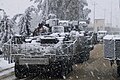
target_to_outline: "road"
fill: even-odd
[[[103,54],[103,48],[102,44],[97,44],[99,45],[96,45],[94,50],[92,52],[91,50],[90,60],[87,60],[89,61],[82,63],[84,64],[78,64],[72,67],[75,69],[69,74],[66,80],[120,80],[117,76],[116,69],[116,65],[113,65],[112,68],[109,61],[104,59]],[[7,77],[1,80],[19,80],[15,78],[14,74],[11,76]],[[21,79],[24,80],[42,80],[38,75],[37,77],[31,78]],[[45,80],[61,80],[59,79],[42,79]]]
[[[104,59],[103,54],[103,48],[102,44],[97,44],[99,45],[96,45],[94,50],[92,52],[91,50],[90,60],[82,64],[80,64],[76,66],[75,67],[73,72],[71,73],[70,77],[71,79],[69,80],[115,80],[119,79],[117,77],[116,69],[116,65],[113,65],[112,68],[109,61]]]

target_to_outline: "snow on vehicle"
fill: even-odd
[[[86,21],[79,21],[79,29],[84,30],[85,30],[88,25]]]
[[[76,58],[74,59],[75,61],[73,62],[78,63],[83,63],[85,61],[89,60],[90,55],[90,51],[93,50],[94,46],[93,42],[92,39],[93,41],[93,36],[89,35],[91,36],[87,35],[87,36],[81,33],[79,35],[79,32],[74,30],[70,31],[71,32],[66,32],[64,31],[64,27],[62,26],[53,26],[52,29],[52,34],[50,35],[54,36],[58,37],[57,38],[65,40],[70,40],[68,39],[74,40],[78,39],[80,47],[79,45],[79,47],[80,51],[78,55],[74,57]]]
[[[49,35],[57,37],[61,38],[59,37],[64,38],[65,38],[66,35],[69,35],[69,32],[67,30],[65,33],[65,28],[62,26],[53,26],[52,29],[52,34]]]
[[[70,26],[70,21],[66,20],[59,20],[59,25],[62,26]]]
[[[80,50],[80,46],[79,41],[81,41],[77,39],[73,41],[74,40],[69,39],[65,40],[62,40],[66,37],[57,37],[49,35],[42,35],[44,36],[39,36],[34,38],[26,39],[21,36],[13,36],[13,38],[6,43],[4,44],[3,49],[5,59],[8,59],[9,61],[9,63],[15,61],[15,76],[19,78],[23,78],[28,76],[36,74],[40,74],[45,73],[49,75],[54,75],[56,74],[58,76],[64,77],[70,72],[71,72],[74,61],[79,59],[78,55],[79,55]]]
[[[82,51],[80,54],[80,62],[83,63],[85,61],[89,60],[90,56],[90,50],[91,52],[94,48],[94,45],[93,40],[94,42],[94,38],[93,33],[91,36],[88,32],[82,31],[80,31],[80,37],[83,50]]]
[[[86,59],[89,54],[86,53],[90,53],[90,47],[88,43],[86,42],[86,38],[83,36],[75,36],[74,34],[75,39],[71,39],[70,34],[71,33],[64,32],[64,27],[62,26],[55,26],[53,27],[52,28],[52,34],[50,35],[44,35],[32,37],[28,38],[30,37],[25,38],[25,37],[19,35],[13,36],[13,38],[6,43],[4,45],[2,49],[3,49],[5,60],[6,58],[9,62],[10,63],[14,61],[15,61],[15,76],[18,78],[22,78],[27,77],[31,75],[41,74],[46,73],[46,75],[57,75],[57,76],[65,78],[67,74],[71,72],[72,70],[72,65],[79,62],[83,62],[82,63],[87,60],[88,59]]]
[[[117,65],[117,73],[119,77],[120,75],[120,35],[107,35],[103,38],[104,48],[104,58],[109,60],[111,63],[111,67],[115,62]]]
[[[71,30],[71,22],[68,20],[59,20],[58,24],[59,26],[63,26],[64,28],[65,33],[66,32],[70,32]]]
[[[54,26],[58,26],[59,19],[53,18],[55,19],[50,19],[46,20],[46,24],[49,25],[49,32],[52,32],[52,27]]]
[[[49,24],[50,27],[58,25],[58,22],[59,20],[55,18],[56,19],[50,19],[46,21],[46,24]]]
[[[103,42],[103,38],[106,34],[107,36],[107,31],[98,31],[97,33],[97,37],[99,42]]]

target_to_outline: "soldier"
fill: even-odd
[[[49,28],[45,25],[43,25],[43,33],[48,33],[49,32]]]
[[[46,26],[45,27],[43,23],[39,24],[41,23],[39,23],[37,28],[34,30],[33,35],[33,36],[37,36],[43,33],[48,33],[48,29],[49,30]]]

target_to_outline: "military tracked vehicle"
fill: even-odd
[[[16,35],[11,38],[8,42],[3,45],[2,50],[4,53],[4,58],[10,62],[8,63],[15,62],[15,75],[16,77],[21,79],[22,78],[28,77],[32,75],[40,75],[45,74],[48,76],[50,75],[59,77],[66,78],[66,75],[72,71],[72,65],[76,64],[77,63],[82,63],[87,60],[89,59],[90,51],[92,50],[87,38],[83,35],[78,34],[78,35],[75,34],[71,35],[70,32],[64,32],[64,27],[62,26],[53,26],[51,30],[52,32],[52,34],[47,35],[43,35],[32,37],[25,37],[20,35]],[[75,32],[76,34],[76,31]]]

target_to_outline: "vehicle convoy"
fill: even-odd
[[[52,32],[51,34],[47,35],[43,35],[31,37],[27,37],[27,38],[20,35],[16,35],[11,38],[8,42],[4,44],[2,49],[4,53],[4,58],[8,60],[10,62],[8,63],[15,62],[15,76],[18,78],[22,78],[27,77],[33,75],[41,75],[45,73],[48,77],[50,75],[65,78],[67,74],[71,72],[72,70],[72,65],[76,64],[77,63],[83,63],[83,62],[88,60],[89,58],[90,52],[93,48],[90,43],[87,37],[84,36],[79,34],[79,36],[75,34],[71,35],[70,32],[63,32],[65,31],[63,26],[53,26],[51,30]]]
[[[120,75],[120,35],[107,35],[103,38],[104,48],[104,55],[105,59],[108,59],[110,61],[111,65],[112,66],[115,62],[117,65],[117,73],[119,77]]]

